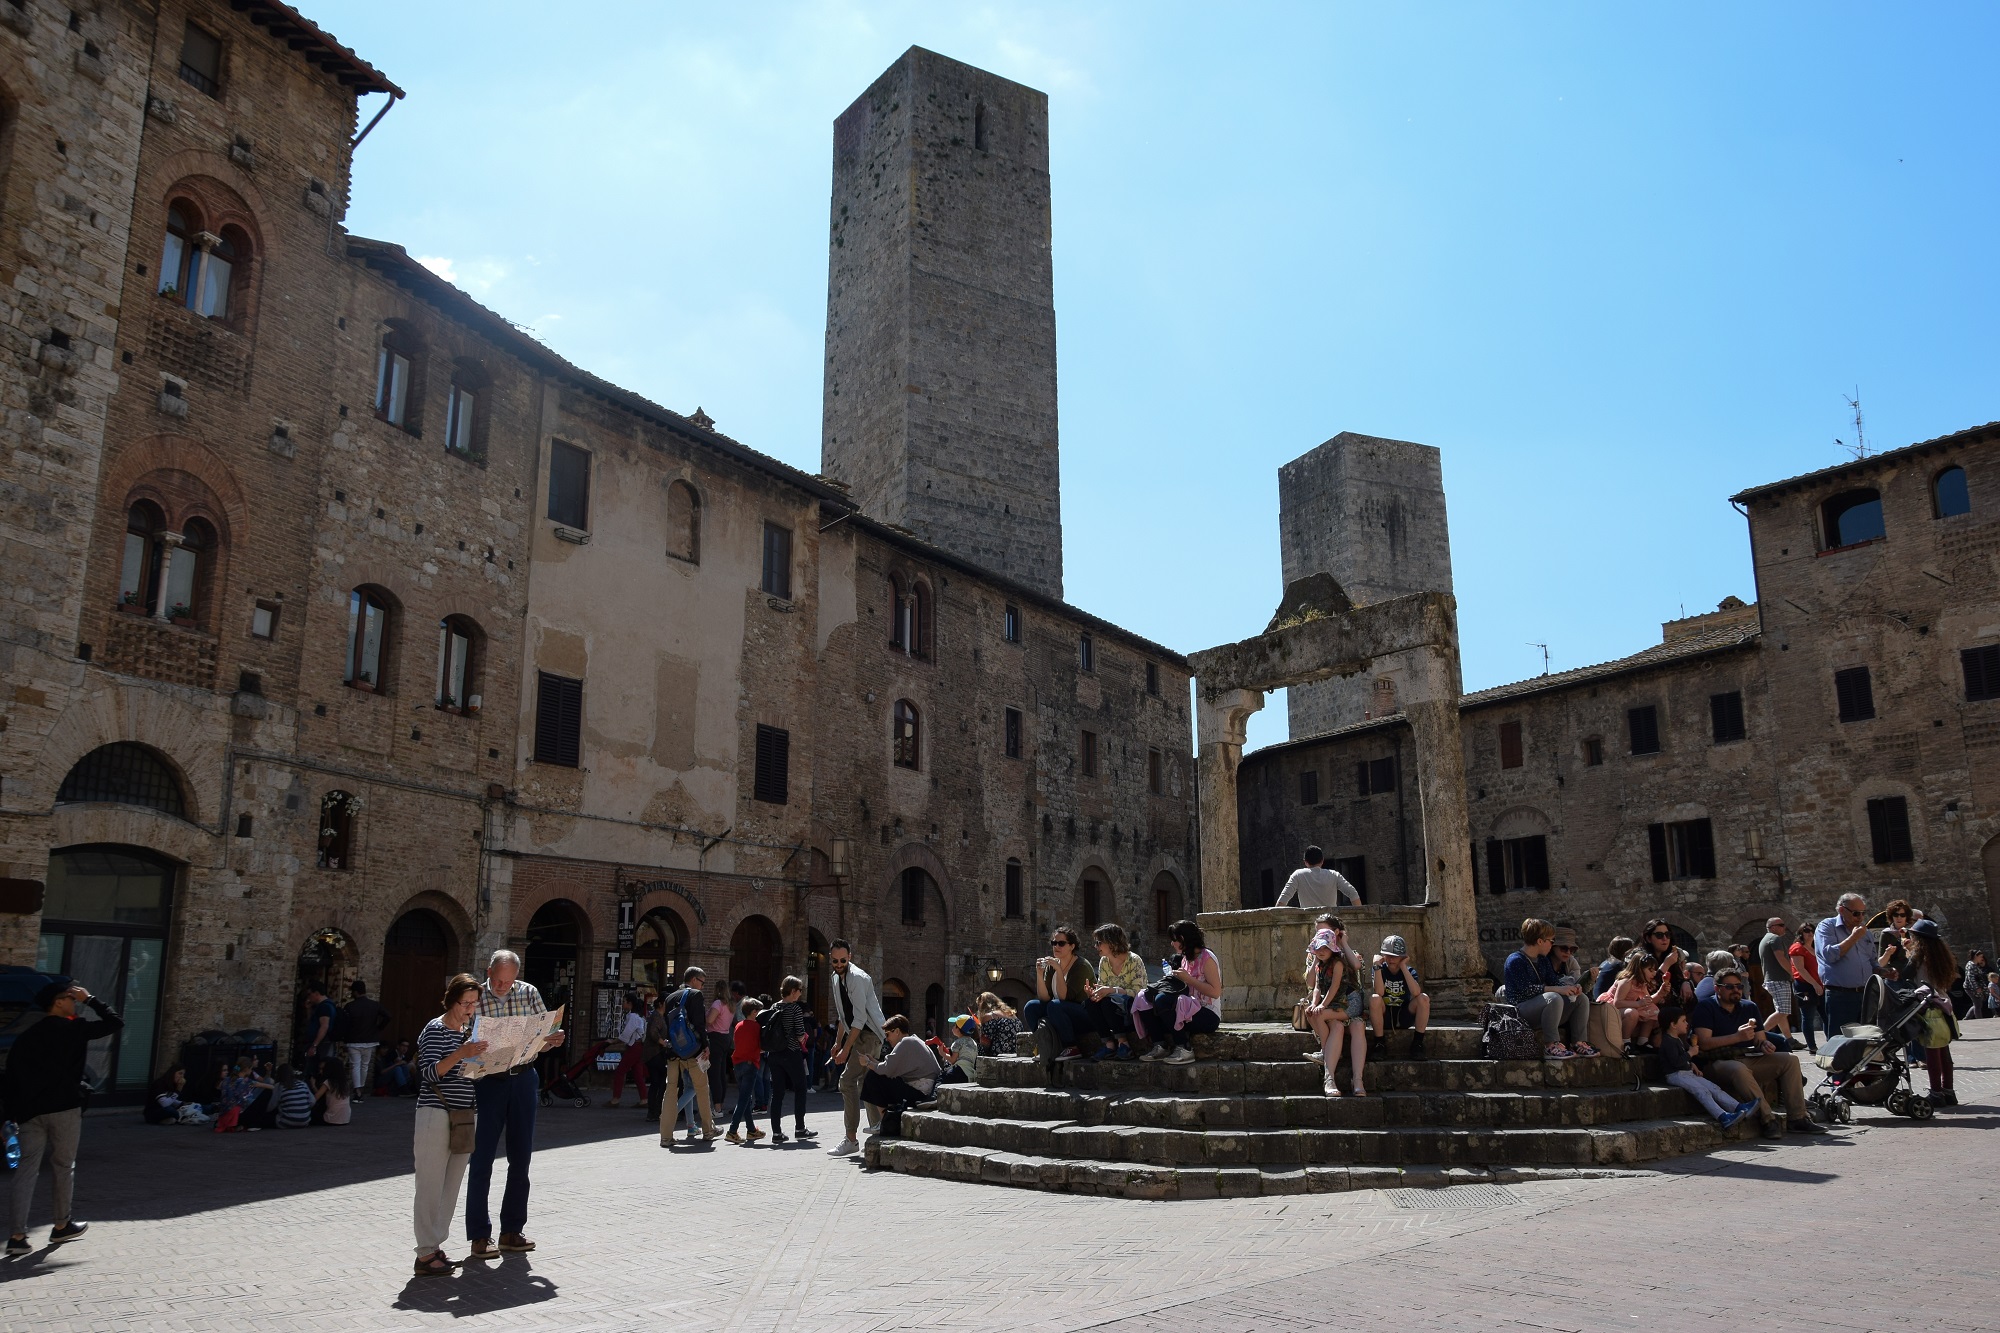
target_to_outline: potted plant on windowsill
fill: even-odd
[[[438,710],[450,713],[455,713],[460,711],[457,701],[453,696],[447,693],[439,696],[435,705]]]
[[[135,590],[123,594],[117,605],[119,611],[126,614],[141,615],[146,614],[146,608],[139,593]]]
[[[376,686],[372,677],[372,673],[362,672],[351,683],[353,688],[366,692],[375,692]]]
[[[191,607],[183,603],[177,603],[169,609],[168,618],[174,625],[184,627],[194,627],[196,623],[192,613]]]

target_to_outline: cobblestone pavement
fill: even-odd
[[[521,1327],[770,1330],[1187,1328],[1207,1333],[1368,1325],[1395,1329],[1685,1329],[1737,1325],[1765,1330],[1992,1329],[2000,1324],[2000,1282],[1992,1256],[2000,1093],[2000,1020],[1973,1022],[1956,1051],[1962,1106],[1925,1125],[1861,1109],[1855,1128],[1824,1139],[1757,1142],[1625,1177],[1484,1188],[1173,1203],[1088,1198],[870,1173],[813,1147],[665,1150],[635,1112],[558,1108],[541,1112],[530,1230],[541,1249],[442,1279],[410,1279],[409,1103],[365,1102],[349,1128],[228,1136],[140,1125],[125,1111],[86,1118],[77,1213],[94,1224],[85,1240],[0,1264],[0,1328],[41,1330],[284,1328],[288,1330]],[[811,1118],[825,1141],[838,1136],[837,1100],[818,1098]],[[36,1212],[39,1247],[48,1208],[45,1185]]]

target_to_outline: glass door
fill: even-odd
[[[86,1059],[86,1078],[93,1090],[124,1100],[142,1095],[151,1077],[163,985],[165,934],[177,866],[168,860],[135,847],[85,847],[60,850],[51,856],[37,958],[39,971],[68,976],[117,1009],[125,1024],[121,1032],[92,1042]]]

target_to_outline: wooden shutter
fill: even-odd
[[[1521,858],[1522,880],[1525,886],[1541,890],[1550,888],[1550,880],[1545,836],[1537,835],[1522,840]]]
[[[536,729],[535,762],[577,767],[580,761],[581,698],[582,681],[539,672]]]
[[[1870,824],[1873,859],[1876,864],[1912,861],[1913,851],[1905,799],[1901,797],[1887,797],[1870,800],[1867,805]]]
[[[1961,661],[1965,685],[1965,697],[1968,702],[2000,698],[2000,643],[1961,650]]]
[[[1522,725],[1519,721],[1509,721],[1500,724],[1498,729],[1500,760],[1501,768],[1517,768],[1523,766],[1523,748]]]
[[[754,786],[755,799],[766,803],[787,804],[788,798],[789,734],[786,730],[759,724],[756,731],[755,775]]]
[[[1496,839],[1487,839],[1486,844],[1486,855],[1489,883],[1489,891],[1494,894],[1504,894],[1507,888],[1505,870],[1504,853],[1502,843]]]
[[[1856,667],[1835,672],[1835,681],[1839,719],[1844,722],[1872,719],[1876,715],[1872,697],[1872,684],[1868,667]]]
[[[1366,796],[1370,794],[1370,771],[1368,762],[1364,760],[1356,762],[1356,788],[1358,796]]]
[[[1660,822],[1648,825],[1648,832],[1651,854],[1653,882],[1666,882],[1671,877],[1668,856],[1666,826]]]

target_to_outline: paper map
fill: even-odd
[[[547,1037],[560,1029],[564,1008],[559,1007],[552,1011],[530,1016],[504,1017],[475,1017],[468,1041],[485,1041],[489,1048],[482,1054],[465,1059],[458,1067],[465,1077],[474,1079],[505,1072],[538,1056]]]

